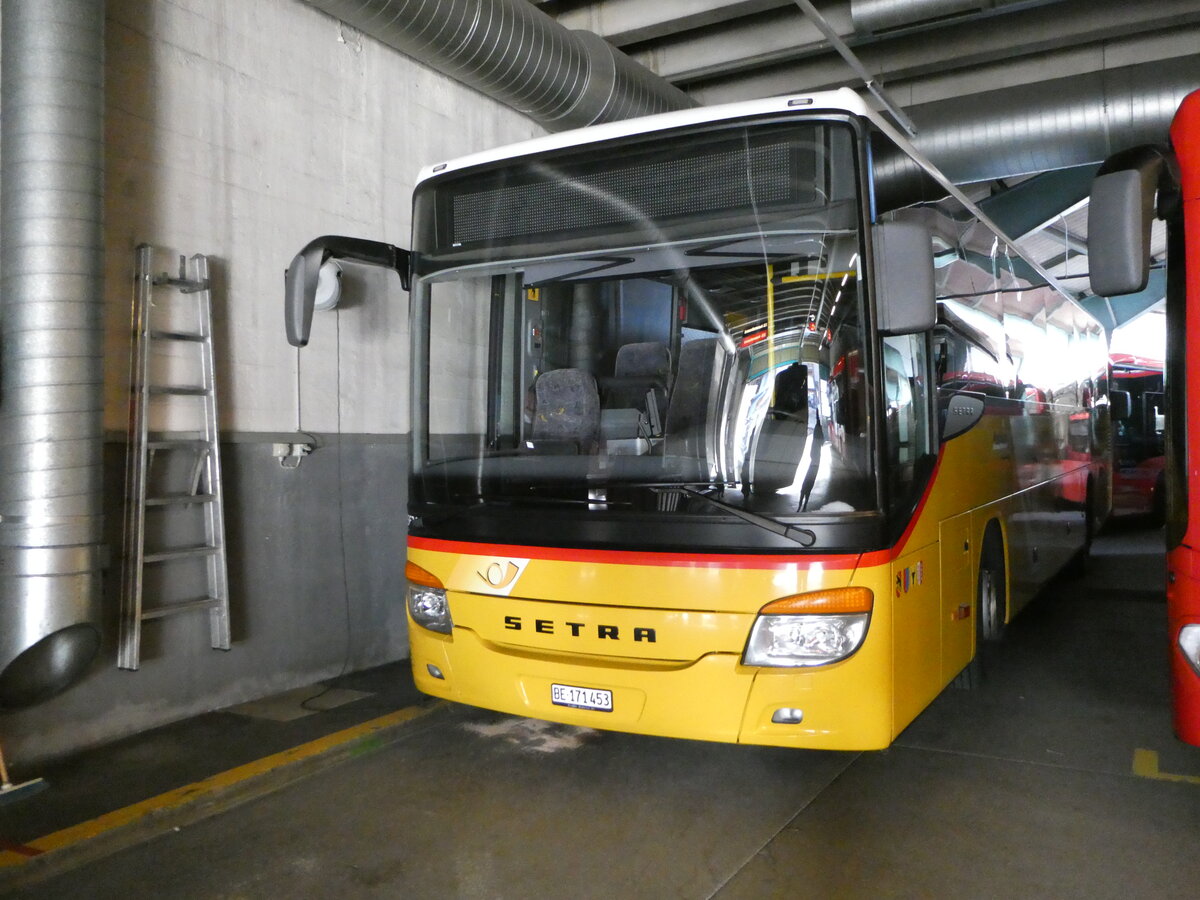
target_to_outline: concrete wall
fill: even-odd
[[[403,589],[408,413],[408,306],[394,275],[348,268],[340,310],[316,314],[310,347],[297,352],[284,340],[281,274],[294,253],[316,234],[338,233],[408,244],[411,188],[421,165],[542,133],[535,124],[295,0],[107,0],[106,263],[106,426],[115,436],[108,448],[107,532],[113,549],[105,600],[105,645],[86,680],[49,703],[0,718],[0,735],[11,758],[24,762],[47,758],[183,717],[406,656]],[[178,254],[206,253],[212,259],[234,643],[229,653],[211,650],[204,614],[147,623],[140,671],[116,670],[116,624],[128,380],[130,295],[135,246],[144,241],[161,248],[158,267],[174,271]],[[292,470],[271,456],[273,442],[313,442],[317,449]],[[181,361],[164,355],[152,363],[159,370],[178,368]],[[187,424],[159,416],[155,424]]]

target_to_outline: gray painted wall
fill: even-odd
[[[348,268],[340,310],[316,315],[310,347],[297,352],[283,338],[282,272],[294,253],[316,234],[338,233],[408,244],[412,182],[422,165],[542,133],[532,122],[395,53],[295,0],[108,0],[106,84],[106,429],[115,437],[106,447],[106,524],[113,560],[106,573],[104,648],[85,680],[56,699],[0,719],[6,754],[20,764],[53,757],[173,720],[407,656],[403,606],[408,410],[408,299],[392,275]],[[143,241],[161,247],[160,268],[174,270],[177,254],[207,253],[212,257],[225,485],[234,647],[228,652],[211,650],[204,614],[146,623],[140,671],[119,671],[115,664],[117,610],[129,353],[129,306],[135,246]],[[294,469],[283,469],[271,450],[278,441],[313,441],[317,448]],[[163,353],[152,362],[161,373],[179,366],[179,360]],[[187,425],[169,413],[157,416],[155,427]]]

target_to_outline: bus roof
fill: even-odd
[[[910,139],[852,89],[843,87],[830,91],[806,93],[681,110],[579,128],[475,153],[425,167],[418,175],[416,186],[428,179],[480,165],[629,136],[712,122],[729,121],[791,111],[824,111],[861,116],[869,120],[895,143],[907,156],[991,229],[1015,247],[1015,242],[916,148]],[[1026,260],[1041,276],[1092,318],[1069,292],[1039,262]]]
[[[1165,366],[1163,361],[1155,358],[1125,353],[1111,353],[1109,362],[1115,367],[1119,366],[1128,369],[1152,370],[1159,373],[1163,371]]]
[[[858,94],[847,87],[831,91],[791,95],[711,106],[705,106],[578,128],[472,154],[425,167],[418,175],[417,184],[433,176],[492,162],[639,134],[698,124],[756,116],[778,112],[819,109],[861,115],[879,122],[879,117]]]

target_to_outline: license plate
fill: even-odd
[[[580,709],[610,712],[613,708],[612,701],[612,694],[611,690],[594,689],[558,684],[552,684],[552,704]]]

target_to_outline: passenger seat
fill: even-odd
[[[538,449],[555,450],[587,454],[594,453],[599,438],[600,424],[600,401],[595,379],[591,374],[580,369],[567,368],[543,372],[534,383],[534,406],[531,435]]]

